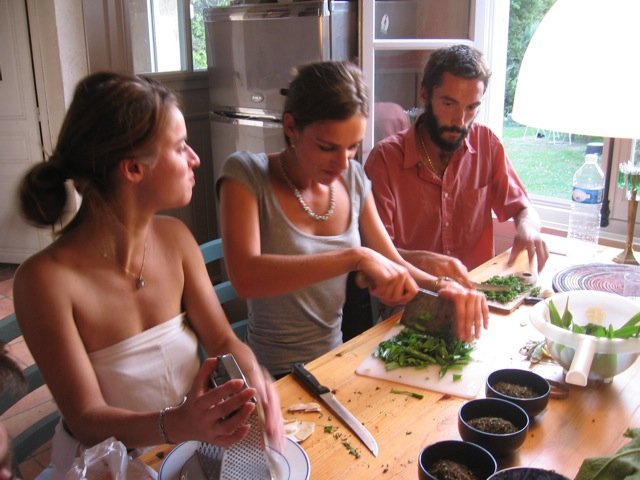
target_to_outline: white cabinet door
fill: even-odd
[[[29,44],[29,40],[25,2],[14,0],[0,0],[0,263],[20,263],[33,253],[39,250],[51,240],[46,230],[40,230],[27,225],[20,216],[16,200],[16,190],[21,177],[30,166],[43,160],[35,89]]]

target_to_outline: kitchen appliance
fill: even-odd
[[[293,68],[302,64],[324,60],[356,60],[358,46],[357,1],[314,0],[288,3],[277,2],[208,8],[204,11],[208,59],[209,111],[214,177],[218,178],[223,161],[234,151],[273,152],[283,149],[285,145],[281,124],[284,97],[281,92],[293,77]]]

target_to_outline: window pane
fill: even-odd
[[[470,39],[469,27],[471,0],[376,0],[375,5],[375,39],[444,39],[449,38]]]
[[[183,70],[182,51],[183,51],[181,31],[184,27],[181,18],[180,0],[129,0],[129,18],[134,70],[137,73],[166,72]]]
[[[572,182],[574,174],[584,161],[585,154],[588,147],[590,152],[598,154],[601,168],[606,171],[602,156],[602,138],[584,136],[527,127],[507,119],[504,124],[503,138],[506,151],[529,194],[539,196],[569,201],[571,197]],[[594,143],[600,144],[595,147]]]
[[[505,81],[505,98],[503,134],[504,145],[508,154],[527,190],[530,195],[565,201],[571,200],[572,179],[574,174],[584,161],[584,155],[592,142],[602,142],[602,138],[591,137],[541,129],[516,123],[510,117],[521,62],[529,42],[539,23],[555,0],[540,0],[536,2],[523,2],[511,0],[509,23],[509,35],[507,49],[507,77]],[[598,152],[601,168],[606,171],[602,157],[601,147]]]
[[[193,69],[196,70],[203,70],[207,68],[207,58],[204,21],[204,9],[211,4],[211,0],[191,0],[190,10],[191,16],[191,27],[192,47]]]
[[[408,127],[410,123],[416,119],[422,111],[423,103],[420,97],[420,84],[423,69],[430,52],[425,50],[390,51],[376,51],[374,61],[375,84],[374,123],[374,142]]]

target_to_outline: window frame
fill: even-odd
[[[360,0],[359,5],[361,28],[361,55],[364,78],[371,90],[370,120],[367,125],[362,148],[364,162],[373,146],[374,132],[374,115],[373,100],[375,96],[375,51],[392,50],[410,50],[427,49],[431,50],[456,43],[464,43],[473,45],[483,51],[492,70],[492,78],[485,96],[478,119],[490,127],[502,139],[503,121],[504,89],[506,74],[506,59],[509,0],[471,0],[472,13],[470,21],[471,39],[411,39],[407,40],[375,39],[375,28],[374,1]],[[607,243],[622,243],[626,237],[627,212],[624,192],[617,188],[617,173],[618,165],[630,158],[634,140],[624,139],[605,139],[603,153],[605,174],[609,177],[609,225],[601,230],[600,238]],[[540,215],[545,231],[560,233],[567,231],[570,201],[530,194],[530,199]],[[613,148],[610,171],[606,171],[610,148]]]
[[[177,7],[177,28],[179,40],[180,70],[166,71],[140,72],[146,75],[173,75],[199,73],[193,69],[192,35],[191,20],[191,4],[190,0],[175,0]],[[123,40],[127,54],[128,62],[130,66],[130,70],[135,73],[135,66],[133,56],[133,40],[131,34],[131,28],[132,22],[130,9],[126,7],[126,0],[120,0],[120,9],[122,13],[124,35]],[[153,49],[151,56],[151,64],[157,69],[157,49],[154,36],[155,37],[157,30],[152,14],[151,18],[147,17],[148,30],[150,34],[149,42]],[[147,5],[150,6],[153,0],[146,0]],[[147,10],[147,15],[154,9],[149,7]]]
[[[502,137],[502,114],[504,99],[505,62],[498,59],[506,58],[506,41],[500,41],[500,25],[507,26],[509,0],[472,0],[471,40],[462,39],[473,44],[485,52],[493,72],[493,77],[483,103],[479,118]],[[128,19],[126,0],[98,2],[83,0],[84,20],[93,27],[87,33],[87,44],[92,71],[107,69],[133,72],[131,39],[128,33]],[[610,211],[609,226],[601,229],[601,240],[622,243],[626,239],[627,203],[623,191],[617,188],[617,170],[620,163],[629,160],[633,146],[633,139],[604,139],[605,172],[610,180],[609,199]],[[371,1],[359,0],[359,18],[361,26],[361,42],[360,55],[364,76],[373,93],[375,88],[373,67],[375,50],[420,49],[432,49],[462,41],[460,39],[430,40],[374,40],[374,15]],[[184,22],[184,43],[189,53],[185,71],[151,73],[147,75],[160,79],[178,90],[206,84],[207,70],[193,71],[191,45],[190,0],[178,0],[182,6]],[[535,195],[530,198],[540,214],[545,230],[555,232],[567,231],[569,202]],[[372,147],[374,118],[367,125],[362,151],[364,160]],[[609,151],[612,147],[611,168],[606,170]]]

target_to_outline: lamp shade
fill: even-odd
[[[542,20],[531,40],[522,61],[515,93],[512,118],[523,125],[556,131],[595,136],[640,139],[640,0],[557,0]]]

